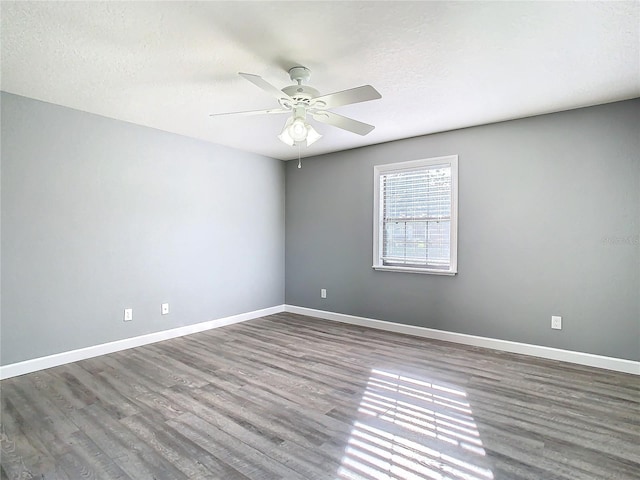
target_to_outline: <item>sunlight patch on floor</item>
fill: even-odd
[[[373,369],[358,408],[359,420],[355,421],[336,479],[397,480],[490,480],[494,478],[491,469],[487,467],[483,446],[465,391],[459,388],[435,383],[388,371]]]

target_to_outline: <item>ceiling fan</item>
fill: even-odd
[[[381,98],[380,93],[371,86],[366,85],[321,96],[319,91],[308,85],[303,84],[309,81],[311,72],[308,68],[301,66],[295,66],[288,71],[291,80],[296,83],[280,90],[259,76],[245,73],[238,74],[277,99],[280,108],[261,110],[213,114],[209,116],[276,114],[291,114],[278,138],[287,145],[304,145],[308,146],[322,137],[307,121],[307,115],[318,121],[361,135],[366,135],[376,127],[329,111],[332,108]]]

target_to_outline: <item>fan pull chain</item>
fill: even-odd
[[[298,167],[300,170],[301,166],[301,162],[300,149],[300,144],[298,144],[298,155],[299,153],[298,158],[299,156],[298,161],[299,159],[298,163]]]

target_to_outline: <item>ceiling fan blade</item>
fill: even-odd
[[[316,111],[310,113],[315,120],[364,136],[371,132],[375,127],[362,122],[327,111]]]
[[[280,90],[276,87],[271,84],[258,75],[250,74],[239,72],[239,75],[279,100],[286,100],[293,103],[293,99],[288,95]]]
[[[315,98],[311,100],[311,106],[315,108],[331,108],[351,104],[373,100],[381,98],[381,94],[376,89],[369,85],[365,85],[351,89],[324,95]]]
[[[265,114],[274,114],[289,113],[291,110],[283,109],[270,109],[268,110],[262,110],[246,111],[236,112],[218,113],[214,113],[209,115],[210,117],[227,116],[233,115],[242,116],[247,116]]]

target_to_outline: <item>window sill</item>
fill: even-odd
[[[379,271],[391,271],[409,273],[425,274],[440,275],[453,276],[457,274],[457,271],[430,269],[417,268],[409,267],[391,266],[387,266],[374,265],[372,268]]]

